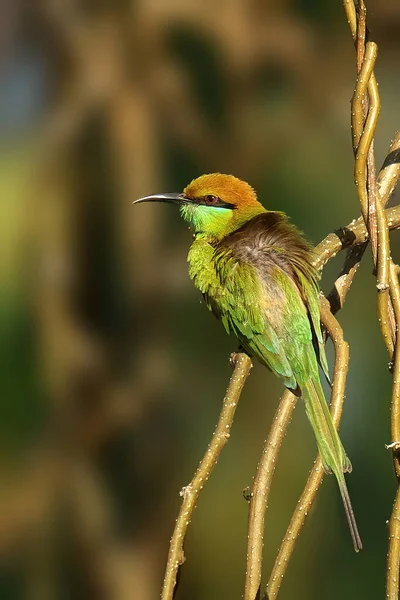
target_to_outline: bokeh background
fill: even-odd
[[[189,481],[213,431],[230,371],[228,356],[237,346],[208,312],[187,277],[186,255],[192,237],[172,206],[158,205],[131,206],[134,199],[154,192],[179,191],[196,175],[213,171],[230,172],[251,182],[267,207],[287,211],[314,243],[360,214],[353,182],[349,103],[355,79],[355,54],[340,0],[85,0],[3,0],[0,6],[0,310],[1,335],[0,472],[0,597],[5,600],[101,599],[110,600],[152,600],[158,597],[171,533],[180,503],[179,490]],[[341,434],[355,469],[348,482],[365,548],[361,555],[354,554],[334,479],[326,477],[301,537],[281,589],[281,599],[379,598],[384,596],[387,525],[396,486],[390,456],[383,446],[390,441],[390,386],[386,353],[377,324],[375,286],[368,252],[339,318],[352,354]],[[282,387],[271,374],[256,364],[242,394],[230,440],[198,504],[188,535],[178,598],[184,600],[233,600],[241,597],[245,571],[247,506],[241,490],[251,483]],[[267,575],[315,455],[315,442],[300,402],[279,458],[266,522],[265,571]],[[368,0],[369,28],[380,49],[376,72],[383,104],[375,147],[379,167],[399,122],[400,3],[396,0]],[[339,255],[325,271],[322,286],[328,292],[344,258]],[[399,234],[393,234],[394,254],[400,258]]]

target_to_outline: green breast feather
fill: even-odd
[[[302,264],[300,253],[289,253],[281,233],[282,225],[289,227],[292,235],[292,227],[280,213],[268,213],[257,218],[218,244],[205,238],[196,239],[189,252],[189,274],[197,288],[201,291],[208,307],[222,322],[227,332],[236,335],[245,349],[284,380],[286,386],[294,390],[309,377],[317,374],[317,359],[313,345],[313,329],[318,342],[320,363],[327,375],[327,367],[320,327],[318,296],[318,290],[309,260],[309,247],[297,233],[308,257],[308,262]],[[271,227],[271,215],[275,216],[275,228]]]

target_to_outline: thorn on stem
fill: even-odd
[[[394,451],[392,452],[395,453],[396,453],[400,451],[400,441],[395,441],[385,445],[385,449]]]
[[[250,486],[245,487],[242,492],[244,499],[249,503],[253,495],[253,493],[250,487]]]

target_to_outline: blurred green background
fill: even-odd
[[[133,199],[156,192],[179,191],[193,178],[204,172],[230,172],[251,182],[266,207],[286,211],[314,243],[360,214],[353,182],[349,103],[355,79],[355,52],[340,0],[162,0],[43,1],[4,0],[0,7],[0,287],[1,358],[0,459],[0,598],[6,600],[98,599],[151,600],[158,597],[170,537],[180,503],[179,490],[188,483],[211,436],[230,374],[228,356],[237,347],[201,303],[187,276],[186,255],[192,237],[174,209],[162,205],[131,207]],[[383,446],[390,441],[390,375],[376,317],[376,293],[368,251],[339,318],[350,346],[351,360],[341,434],[354,468],[348,483],[365,549],[357,556],[353,551],[334,477],[326,478],[299,541],[280,592],[281,599],[383,598],[384,592],[387,525],[396,486],[390,456]],[[232,600],[241,598],[245,570],[247,506],[241,492],[251,481],[283,386],[271,374],[256,364],[242,394],[230,440],[198,504],[189,532],[177,600]],[[316,452],[315,441],[299,402],[277,466],[266,522],[264,572],[267,576]],[[368,0],[369,28],[380,49],[376,73],[383,105],[375,147],[379,167],[399,122],[400,3],[396,0]],[[344,258],[339,255],[325,271],[322,287],[328,292]],[[399,259],[399,235],[393,235],[394,256]]]

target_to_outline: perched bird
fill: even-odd
[[[336,476],[350,529],[355,550],[360,550],[362,546],[344,476],[352,467],[333,424],[320,381],[318,362],[329,381],[328,369],[320,323],[318,274],[312,263],[312,248],[298,229],[289,222],[285,213],[267,210],[258,202],[254,189],[247,183],[231,175],[215,173],[202,176],[192,181],[181,193],[153,195],[142,198],[134,202],[167,202],[179,205],[181,215],[194,229],[194,239],[188,255],[189,275],[202,294],[208,307],[223,324],[227,332],[235,335],[246,352],[257,359],[283,380],[285,386],[304,400],[307,415],[314,431],[324,470]]]

